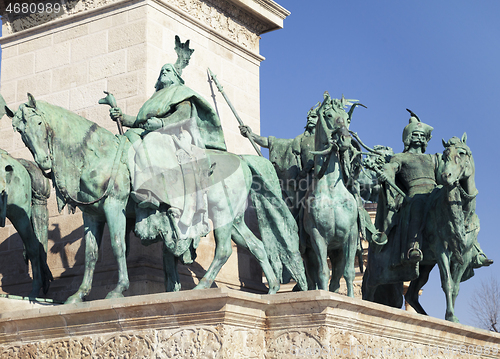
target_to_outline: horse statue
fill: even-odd
[[[136,202],[130,198],[131,188],[130,174],[125,155],[132,147],[126,136],[117,136],[80,116],[62,108],[37,100],[28,93],[29,102],[21,105],[15,114],[9,111],[14,129],[18,131],[42,170],[51,170],[60,210],[67,204],[79,207],[83,213],[86,249],[86,265],[82,284],[76,293],[69,298],[66,302],[79,302],[90,292],[91,284],[105,223],[108,224],[113,252],[118,264],[118,283],[106,298],[121,297],[129,285],[125,253],[128,233],[136,226]],[[273,167],[266,159],[250,156],[241,157],[223,151],[207,150],[206,157],[217,159],[218,166],[212,166],[214,182],[207,192],[208,214],[213,223],[216,246],[214,259],[196,289],[209,288],[232,252],[231,240],[250,251],[260,264],[268,280],[270,293],[277,293],[281,280],[289,274],[306,290],[307,284],[298,246],[298,236],[294,228],[287,225],[282,221],[271,222],[265,229],[259,222],[262,242],[252,233],[243,220],[249,193],[257,210],[280,211],[279,207],[262,203],[272,194],[272,188],[279,188],[277,178],[265,174],[275,173]],[[164,269],[170,289],[179,290],[178,273],[172,267],[172,256],[167,253],[164,259]],[[159,233],[157,241],[162,241],[164,254],[172,249],[173,230],[168,233]],[[233,163],[235,170],[228,176],[224,169],[226,163]],[[267,212],[262,212],[257,216],[265,219]],[[255,184],[256,177],[266,183]],[[281,201],[281,192],[273,195]],[[289,211],[283,202],[283,213]]]
[[[41,289],[46,294],[53,279],[51,272],[46,263],[46,256],[48,244],[48,219],[47,200],[50,195],[50,187],[48,179],[44,177],[43,173],[33,162],[22,159],[16,159],[12,157],[4,150],[0,150],[0,226],[5,227],[5,218],[9,219],[19,234],[23,242],[23,252],[26,262],[31,262],[33,280],[31,293],[27,296],[31,298],[37,298]]]
[[[479,221],[475,211],[477,190],[475,186],[474,175],[475,170],[473,157],[469,148],[466,144],[466,134],[461,139],[454,137],[447,142],[442,141],[445,149],[439,161],[437,178],[441,184],[436,187],[428,205],[428,211],[424,219],[422,231],[424,240],[422,244],[423,260],[417,264],[416,277],[403,269],[392,269],[390,256],[395,244],[390,242],[377,254],[369,250],[368,267],[363,278],[363,299],[401,308],[403,296],[403,281],[412,280],[404,297],[407,303],[411,305],[418,313],[427,315],[419,302],[419,291],[427,282],[431,271],[437,263],[439,268],[442,286],[446,299],[446,307],[445,320],[459,322],[454,312],[454,305],[459,289],[460,282],[469,279],[473,274],[473,268],[479,268],[476,258],[482,254],[477,239],[479,228]],[[454,255],[452,248],[456,246],[457,238],[462,238],[461,259]],[[488,263],[483,265],[489,265],[493,261],[486,259]]]
[[[340,279],[343,275],[347,285],[347,295],[354,298],[353,283],[355,276],[354,263],[359,240],[358,231],[358,210],[356,201],[353,195],[349,192],[344,184],[343,174],[344,170],[339,157],[345,155],[351,144],[351,138],[348,131],[349,115],[344,111],[345,99],[340,100],[332,99],[329,94],[325,92],[325,98],[318,112],[318,118],[315,134],[315,174],[313,182],[306,194],[303,203],[303,234],[300,239],[305,238],[305,252],[304,256],[309,281],[309,288],[326,289],[337,293],[340,286]],[[330,272],[327,261],[327,257],[331,259],[332,271],[331,281],[329,285]]]

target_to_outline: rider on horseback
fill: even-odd
[[[411,114],[409,123],[404,129],[403,133],[404,151],[393,156],[388,164],[384,165],[383,170],[379,175],[379,181],[384,182],[389,180],[396,184],[406,194],[406,198],[394,195],[390,187],[386,186],[386,208],[383,208],[384,200],[380,209],[377,214],[379,227],[384,229],[387,235],[393,228],[398,227],[395,236],[401,244],[401,251],[405,254],[405,259],[413,263],[420,262],[423,258],[421,249],[422,243],[422,235],[421,230],[427,206],[432,192],[437,187],[436,178],[436,172],[440,155],[425,154],[427,144],[431,137],[433,127],[421,122],[415,114],[408,110]],[[455,243],[454,253],[461,259],[460,251],[462,243]],[[396,213],[397,217],[393,218]]]
[[[213,149],[226,151],[224,136],[219,118],[209,103],[198,94],[184,85],[184,81],[181,77],[182,69],[187,66],[191,53],[195,50],[189,49],[189,40],[183,44],[176,36],[176,49],[179,58],[175,64],[167,64],[163,66],[155,86],[156,92],[144,104],[136,117],[123,114],[120,108],[115,107],[110,109],[110,115],[113,120],[121,119],[124,126],[131,127],[125,134],[133,144],[135,151],[130,160],[133,189],[131,195],[138,203],[138,207],[145,208],[158,209],[162,202],[170,205],[169,213],[179,238],[189,237],[188,230],[195,222],[203,222],[203,227],[207,228],[207,197],[208,178],[214,165],[210,163],[202,149]]]
[[[311,108],[307,114],[307,122],[304,132],[293,139],[283,139],[272,136],[264,137],[254,134],[249,126],[240,126],[240,133],[245,137],[252,137],[257,144],[261,146],[269,149],[269,159],[273,163],[281,185],[283,197],[295,219],[299,221],[299,211],[302,201],[307,190],[312,182],[314,163],[314,155],[310,152],[314,150],[315,128],[318,118],[318,104],[315,108]]]

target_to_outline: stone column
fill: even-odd
[[[229,151],[237,153],[254,153],[253,148],[239,134],[238,125],[228,106],[206,74],[208,66],[216,74],[244,122],[259,133],[259,64],[264,59],[259,53],[259,34],[280,28],[289,12],[270,0],[64,0],[43,2],[60,8],[60,12],[25,14],[3,13],[1,92],[9,106],[15,108],[27,100],[26,93],[30,92],[38,99],[69,109],[117,134],[116,124],[110,120],[107,106],[96,104],[105,90],[113,93],[124,113],[135,115],[141,106],[154,92],[154,86],[162,64],[175,62],[174,37],[178,34],[183,42],[189,39],[194,52],[189,66],[184,69],[182,76],[188,86],[209,100],[221,118]],[[49,251],[47,260],[55,278],[48,297],[63,300],[78,288],[84,268],[83,229],[80,211],[75,214],[57,213],[54,192],[50,200]],[[130,295],[163,291],[163,277],[161,261],[161,243],[144,248],[134,237],[128,261],[131,287],[125,294]],[[29,293],[30,279],[26,274],[27,267],[23,264],[21,241],[10,223],[0,230],[0,250],[3,257],[13,258],[9,263],[0,264],[1,292],[20,295]],[[260,267],[245,251],[237,249],[217,279],[217,284],[263,291]],[[108,239],[105,235],[94,279],[94,288],[89,298],[102,298],[117,283],[116,267]],[[199,257],[194,265],[180,268],[185,289],[197,284],[196,276],[203,274],[213,257],[213,238],[204,238],[198,251]],[[5,117],[0,124],[0,146],[15,157],[33,159],[17,134],[13,134],[9,120]]]

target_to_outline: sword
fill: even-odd
[[[98,103],[101,104],[106,104],[113,108],[117,107],[116,99],[115,99],[114,95],[106,91],[103,92],[106,94],[106,97],[99,100]],[[122,135],[124,134],[122,125],[122,121],[121,118],[117,118],[116,121],[118,128],[119,134]]]
[[[211,78],[214,82],[216,85],[218,90],[223,96],[232,111],[241,127],[245,125],[237,113],[235,109],[224,91],[222,86],[216,77],[216,75],[212,73],[212,71],[208,68],[209,73]],[[247,137],[258,154],[259,156],[263,157],[263,156],[259,148],[252,137],[250,136],[251,137]]]

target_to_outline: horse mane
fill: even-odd
[[[78,198],[78,193],[82,191],[81,177],[85,171],[91,171],[94,167],[111,166],[115,155],[110,153],[110,147],[105,145],[110,142],[118,142],[113,134],[98,125],[71,111],[44,101],[37,101],[36,109],[46,123],[48,147],[52,158],[52,172],[58,195],[58,204],[59,210],[63,209],[65,203],[71,198]],[[104,138],[107,132],[109,139]]]

